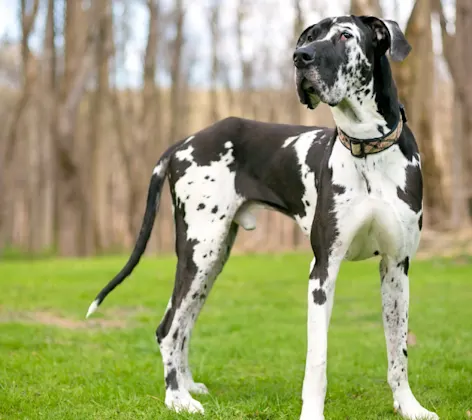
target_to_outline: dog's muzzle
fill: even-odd
[[[319,91],[318,93],[316,87],[305,75],[305,70],[296,69],[296,75],[295,80],[297,91],[298,96],[301,103],[305,105],[310,109],[314,110],[320,102]]]
[[[296,49],[293,55],[293,60],[294,64],[297,69],[302,69],[306,68],[314,63],[315,55],[315,49],[312,44],[311,45],[303,46]]]
[[[293,55],[293,61],[296,68],[296,86],[300,102],[305,105],[310,109],[315,109],[318,104],[319,104],[320,100],[315,84],[309,79],[313,79],[314,66],[315,60],[315,48],[313,44],[308,44],[310,45],[303,46],[296,49]],[[309,76],[310,72],[312,77]]]

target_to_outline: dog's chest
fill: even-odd
[[[364,159],[354,158],[346,148],[337,142],[334,147],[329,163],[333,171],[332,180],[333,184],[341,186],[344,193],[335,196],[333,211],[336,215],[340,239],[350,243],[346,258],[353,260],[368,258],[378,253],[392,255],[410,254],[415,251],[418,244],[419,236],[418,219],[420,215],[412,209],[405,199],[407,187],[408,167],[413,166],[419,169],[419,161],[408,162],[397,145],[381,153],[370,155]]]

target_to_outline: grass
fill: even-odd
[[[172,289],[175,262],[173,258],[145,259],[132,277],[112,293],[91,321],[86,322],[82,319],[94,296],[123,263],[123,257],[82,260],[13,261],[0,263],[0,419],[162,419],[199,418],[188,415],[177,415],[165,409],[162,365],[153,333],[163,313]],[[211,395],[198,397],[205,407],[207,419],[297,419],[301,408],[300,395],[304,369],[306,336],[305,301],[309,256],[304,255],[232,257],[220,278],[198,322],[192,342],[191,361],[195,378],[209,386]],[[465,259],[460,261],[415,261],[411,267],[411,293],[410,328],[416,336],[417,344],[409,348],[411,386],[422,405],[437,411],[442,419],[463,419],[472,407],[472,265]],[[330,336],[326,419],[395,419],[390,391],[386,382],[386,357],[380,311],[380,296],[376,262],[344,263],[338,282]]]

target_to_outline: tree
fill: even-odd
[[[185,40],[184,37],[184,24],[185,12],[183,0],[176,0],[174,10],[174,18],[175,36],[170,46],[171,56],[171,66],[170,71],[171,81],[170,102],[171,122],[170,133],[169,133],[171,141],[176,141],[179,133],[178,125],[182,122],[179,111],[181,110],[182,104],[181,92],[182,88],[183,58]]]
[[[367,15],[379,17],[383,15],[379,0],[351,0],[351,6],[350,13],[354,15]]]
[[[472,27],[472,3],[468,0],[456,0],[456,12],[455,33],[449,32],[441,0],[433,0],[434,10],[439,16],[442,37],[443,53],[453,80],[455,105],[454,114],[454,131],[452,139],[452,180],[451,227],[456,229],[471,223],[471,213],[470,208],[472,200],[472,152],[469,146],[472,138],[472,85],[469,80],[472,73],[472,55],[467,53],[470,49],[469,40]]]
[[[248,0],[238,0],[237,13],[237,24],[236,28],[237,40],[237,52],[239,60],[241,72],[242,86],[242,95],[241,99],[242,107],[241,112],[243,115],[249,110],[249,106],[252,102],[252,88],[253,68],[253,64],[249,58],[244,56],[243,49],[243,41],[244,35],[243,30],[243,26],[247,18],[249,8],[249,4]]]
[[[414,133],[420,149],[424,189],[425,223],[437,227],[443,222],[447,211],[444,189],[442,183],[443,175],[439,165],[434,146],[434,132],[433,128],[434,108],[434,101],[425,100],[425,93],[434,94],[435,83],[435,63],[431,24],[431,0],[416,0],[405,31],[405,35],[412,47],[413,53],[404,61],[400,63],[393,63],[394,74],[398,89],[400,101],[405,105],[409,124]]]
[[[131,236],[135,236],[139,231],[142,219],[142,211],[144,205],[149,177],[157,155],[157,148],[162,119],[160,110],[161,98],[155,79],[157,68],[160,8],[158,0],[147,0],[148,17],[148,32],[142,70],[142,88],[140,92],[128,91],[124,102],[121,94],[116,87],[113,92],[112,105],[119,150],[124,163],[125,175],[128,184],[127,207],[128,230]],[[127,38],[120,49],[125,50]]]
[[[220,117],[218,103],[218,81],[220,70],[220,60],[219,56],[220,36],[219,22],[220,18],[220,7],[219,1],[213,1],[209,8],[209,19],[211,35],[211,77],[212,85],[210,93],[210,99],[209,120],[212,122],[218,121]]]
[[[98,1],[91,4],[87,14],[82,8],[81,2],[74,0],[66,0],[65,17],[64,71],[61,88],[56,103],[55,150],[57,162],[57,200],[58,210],[57,243],[60,254],[68,256],[83,255],[87,252],[86,245],[86,231],[83,227],[86,215],[87,197],[85,190],[88,186],[84,183],[81,162],[78,157],[76,141],[79,106],[84,94],[86,85],[93,71],[94,57],[93,50],[98,38],[101,15],[97,10]]]
[[[21,26],[21,72],[22,88],[6,126],[5,140],[0,149],[1,155],[0,160],[0,164],[3,169],[3,176],[0,180],[0,217],[0,228],[5,237],[5,231],[10,223],[12,214],[7,209],[9,199],[7,196],[7,188],[8,184],[12,183],[12,162],[17,144],[18,132],[21,126],[21,120],[32,96],[37,74],[37,67],[29,45],[30,38],[39,9],[39,0],[29,1],[21,0],[19,11]]]
[[[112,47],[112,17],[110,0],[96,0],[96,12],[99,17],[96,42],[90,52],[93,57],[93,68],[95,87],[90,98],[90,120],[86,154],[91,158],[82,164],[82,182],[90,187],[84,189],[88,204],[85,208],[85,254],[92,254],[103,249],[106,245],[108,219],[107,198],[107,183],[109,171],[109,166],[104,158],[109,154],[109,141],[104,129],[104,110],[109,98],[109,52]]]
[[[39,182],[37,195],[37,200],[34,211],[39,214],[39,220],[35,227],[39,232],[39,250],[44,251],[50,251],[54,245],[55,217],[55,200],[56,192],[55,173],[56,167],[55,163],[53,146],[54,126],[55,122],[54,117],[55,98],[57,94],[57,56],[55,44],[55,0],[48,0],[45,31],[43,46],[44,53],[42,59],[42,87],[38,95],[37,102],[37,106],[41,111],[41,118],[43,123],[41,128],[40,167],[40,172],[38,176]]]

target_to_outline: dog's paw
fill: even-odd
[[[325,419],[324,415],[313,415],[301,413],[303,414],[300,416],[300,420],[325,420]]]
[[[438,420],[439,416],[435,413],[431,412],[424,408],[415,400],[409,404],[400,405],[397,401],[394,401],[394,410],[399,412],[402,417],[409,420]]]
[[[207,394],[209,393],[208,389],[205,384],[201,383],[198,383],[192,382],[188,384],[187,388],[190,393],[199,394]]]
[[[322,412],[321,414],[319,409],[312,409],[304,407],[303,406],[300,418],[300,420],[326,420],[323,414]]]
[[[192,398],[188,391],[174,391],[170,390],[166,392],[165,404],[168,408],[178,413],[182,412],[195,413],[204,413],[204,409],[201,403],[196,400]]]

